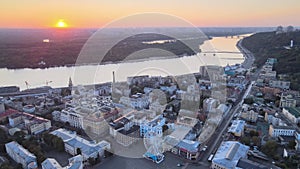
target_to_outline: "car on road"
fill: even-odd
[[[177,167],[182,167],[184,165],[180,163],[179,164],[178,162]]]

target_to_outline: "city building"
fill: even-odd
[[[235,167],[238,169],[268,169],[268,167],[264,165],[250,160],[245,158],[241,158],[238,162],[237,166]]]
[[[110,123],[111,128],[110,126],[109,131],[110,135],[113,136],[115,141],[120,144],[126,147],[131,145],[137,141],[139,136],[139,131],[138,133],[139,126],[134,125],[134,122],[129,119],[125,117],[122,117]]]
[[[165,139],[165,144],[167,144],[165,147],[166,149],[174,154],[175,154],[189,160],[195,160],[198,158],[199,154],[199,152],[200,142],[196,141],[186,140],[187,139],[179,140],[179,139],[172,136],[167,136]]]
[[[296,107],[297,101],[298,100],[294,99],[292,95],[283,93],[281,95],[280,103],[280,107]]]
[[[23,111],[27,113],[34,113],[36,109],[34,105],[26,105],[23,107]]]
[[[241,117],[242,118],[247,121],[250,122],[256,122],[258,118],[258,113],[257,113],[252,110],[248,111],[242,112]]]
[[[79,136],[73,131],[69,131],[65,129],[60,128],[50,133],[59,137],[63,140],[65,147],[65,151],[70,154],[73,155],[77,155],[79,150],[80,151],[84,161],[88,159],[89,158],[97,158],[99,154],[99,156],[103,156],[105,150],[110,150],[110,143],[104,140],[97,143],[94,141],[89,141]]]
[[[123,96],[121,97],[119,103],[120,101],[120,103],[133,108],[137,109],[141,109],[148,108],[150,103],[149,98],[148,96],[139,94],[135,94],[137,95],[132,95],[132,97],[127,97]]]
[[[249,149],[249,147],[240,143],[236,141],[224,141],[226,142],[222,142],[222,143],[218,149],[212,161],[211,169],[235,169],[238,163],[241,158],[247,158],[247,154]]]
[[[4,87],[0,87],[0,94],[15,93],[20,91],[20,88],[16,86],[6,86]]]
[[[229,110],[229,107],[225,104],[220,104],[216,109],[216,113],[222,114],[223,117],[226,116]]]
[[[199,74],[203,77],[207,77],[211,80],[209,81],[214,81],[219,80],[224,73],[223,67],[214,65],[207,65],[205,66],[200,66],[199,70]]]
[[[288,81],[272,80],[269,81],[269,86],[271,87],[283,89],[289,89],[290,87],[290,82]]]
[[[20,163],[24,169],[36,169],[38,168],[37,163],[36,156],[28,151],[28,150],[23,147],[16,142],[14,141],[5,144],[6,151],[9,156],[17,163]]]
[[[282,112],[286,118],[287,118],[291,121],[296,124],[300,123],[300,108],[298,107],[284,107],[282,111]]]
[[[23,112],[19,112],[18,113],[11,115],[8,119],[9,121],[9,125],[12,127],[16,127],[22,129],[29,131],[27,132],[34,135],[50,129],[51,127],[51,121],[47,119],[45,119],[41,117],[35,116],[35,115]]]
[[[5,108],[4,101],[2,97],[0,97],[0,114],[4,113],[5,112]]]
[[[274,116],[275,115],[268,114],[266,111],[265,116],[265,121],[269,123],[270,124],[278,126],[281,126],[285,124],[281,119]]]
[[[16,114],[20,112],[14,109],[7,109],[9,110],[4,111],[6,112],[0,113],[0,122],[3,121],[7,120],[8,117],[14,114]]]
[[[83,157],[80,155],[76,155],[78,156],[75,156],[69,159],[69,164],[67,166],[63,167],[55,160],[57,159],[52,158],[48,158],[44,161],[42,163],[42,169],[83,169]]]
[[[243,136],[244,132],[245,122],[244,120],[234,120],[229,128],[228,132],[233,134],[238,137],[239,137]]]
[[[269,134],[271,137],[286,136],[293,136],[295,132],[295,131],[294,127],[290,126],[284,126],[270,125],[269,130]]]
[[[159,115],[157,116],[153,119],[149,121],[147,120],[143,121],[141,125],[140,123],[140,136],[144,136],[147,132],[153,132],[158,136],[162,136],[163,132],[162,127],[166,122],[166,119],[161,115]]]
[[[203,103],[203,110],[206,112],[210,112],[217,107],[218,103],[219,102],[215,99],[211,98],[208,98],[204,100]]]

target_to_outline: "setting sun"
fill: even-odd
[[[56,23],[56,27],[59,28],[65,28],[69,26],[63,21],[65,20],[60,20]]]

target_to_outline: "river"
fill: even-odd
[[[149,60],[113,64],[99,65],[91,65],[71,67],[58,67],[42,69],[27,69],[29,68],[21,69],[0,69],[0,78],[1,76],[0,86],[13,86],[11,85],[19,86],[21,90],[27,89],[25,81],[28,83],[30,88],[45,86],[47,84],[52,87],[64,87],[68,85],[69,77],[71,77],[74,85],[85,84],[92,84],[108,82],[112,82],[112,72],[115,72],[116,81],[126,81],[126,78],[130,76],[143,75],[159,76],[174,75],[179,75],[198,72],[201,65],[211,65],[211,64],[224,66],[228,64],[231,65],[238,63],[242,63],[244,60],[243,55],[239,51],[236,45],[239,39],[235,37],[234,38],[228,37],[215,37],[204,42],[200,47],[202,52],[196,55],[177,58]],[[210,52],[215,50],[216,54]]]

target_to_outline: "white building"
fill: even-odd
[[[28,150],[24,148],[16,142],[14,141],[5,144],[6,151],[9,156],[17,163],[20,163],[24,169],[36,169],[38,168],[36,158],[36,156],[28,151]]]
[[[283,89],[289,89],[290,87],[290,82],[288,81],[284,81],[274,80],[270,80],[269,85],[271,87]]]
[[[285,116],[287,118],[291,121],[296,124],[300,123],[300,108],[290,107],[287,107],[283,108],[282,112]]]
[[[212,161],[211,169],[235,169],[238,162],[241,158],[246,158],[248,153],[249,147],[240,143],[236,141],[225,141],[227,142],[222,142],[221,146],[218,149]]]
[[[229,109],[229,107],[228,106],[224,104],[220,104],[216,109],[216,112],[222,114],[223,117],[226,116]]]
[[[80,155],[76,155],[78,156],[75,156],[69,159],[69,164],[67,166],[63,167],[55,160],[57,159],[52,158],[48,158],[44,161],[43,161],[42,165],[42,169],[83,169],[83,157]]]
[[[61,112],[57,111],[53,111],[52,114],[54,120],[64,122],[64,123],[68,122],[71,126],[78,128],[83,128],[83,117],[82,115],[77,113],[71,108],[66,108],[67,109],[63,109]]]
[[[203,103],[203,108],[205,112],[210,112],[215,108],[217,107],[218,101],[216,99],[210,98],[208,98],[204,100]]]
[[[92,158],[97,158],[98,154],[101,156],[103,156],[104,152],[104,150],[110,150],[110,143],[106,142],[108,141],[103,141],[96,143],[93,141],[89,141],[79,136],[77,136],[76,132],[70,131],[61,128],[49,133],[59,137],[64,141],[65,147],[65,151],[70,154],[73,155],[77,155],[79,148],[81,152],[82,157],[83,155],[83,160],[86,160],[91,157]]]
[[[232,124],[229,129],[228,132],[234,134],[236,136],[241,137],[244,133],[245,121],[243,120],[234,120],[232,123]]]
[[[252,110],[248,111],[246,111],[241,114],[241,117],[247,121],[252,122],[256,122],[258,118],[258,113],[257,113]]]
[[[293,136],[295,132],[295,129],[291,126],[280,126],[270,125],[269,130],[269,134],[271,137],[286,136]]]
[[[41,117],[36,116],[32,114],[26,113],[23,112],[23,113],[20,112],[10,116],[8,119],[9,121],[9,125],[12,127],[17,127],[17,129],[20,125],[20,128],[24,128],[31,134],[37,134],[47,130],[51,128],[51,121],[47,119],[45,119]]]
[[[296,107],[297,102],[296,99],[294,99],[292,95],[288,94],[286,94],[282,93],[280,101],[280,107]]]

